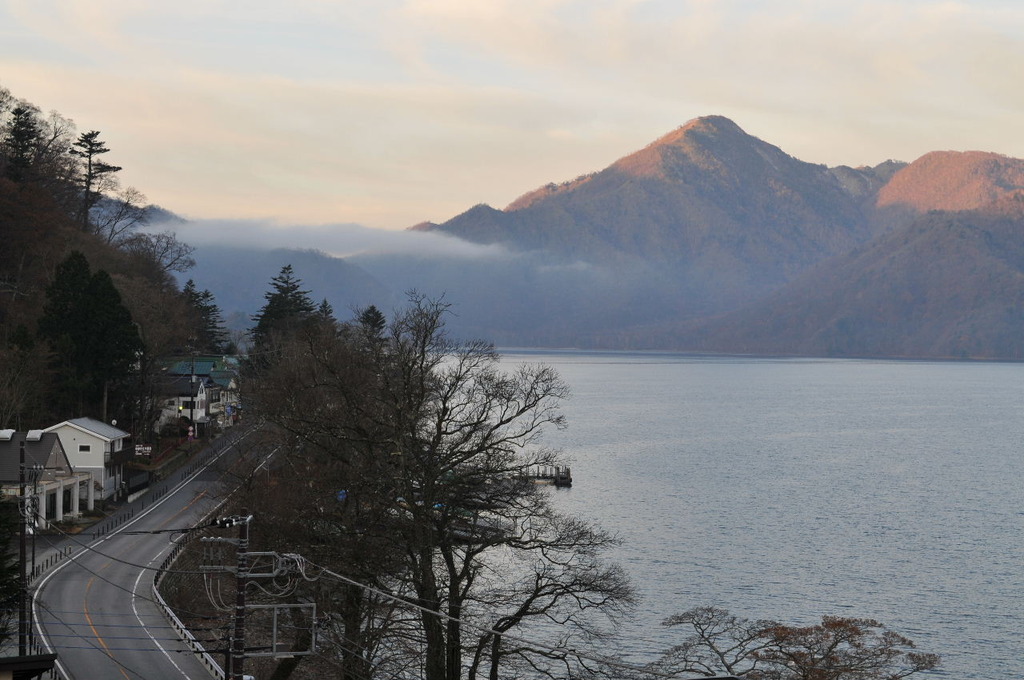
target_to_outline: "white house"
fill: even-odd
[[[240,404],[237,385],[238,361],[236,357],[220,356],[201,356],[173,360],[164,369],[164,380],[156,387],[164,402],[158,427],[186,418],[197,427],[200,434],[205,434],[206,426],[227,427],[238,421]]]
[[[25,495],[35,498],[34,506],[35,522],[36,526],[45,526],[47,520],[61,521],[68,517],[76,517],[81,514],[80,500],[84,499],[89,510],[93,509],[94,498],[91,477],[88,473],[74,471],[58,436],[54,433],[46,433],[40,430],[21,432],[7,429],[0,431],[0,482],[5,496],[18,496],[21,492],[21,457],[24,450],[25,478]]]
[[[127,460],[129,452],[124,445],[129,433],[97,420],[89,418],[76,418],[47,428],[44,432],[55,432],[60,439],[69,460],[75,471],[92,473],[94,487],[102,500],[109,498],[116,493],[124,479],[124,465]]]
[[[182,418],[188,419],[189,425],[204,427],[209,422],[211,384],[209,380],[201,376],[183,376],[167,375],[158,384],[158,389],[161,396],[162,406],[157,426],[162,429],[166,424],[178,422]]]

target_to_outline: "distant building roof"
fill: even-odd
[[[210,373],[209,379],[221,387],[226,388],[230,388],[233,381],[237,378],[237,374],[235,371],[223,370],[215,370]]]
[[[25,462],[27,466],[37,465],[44,469],[50,461],[50,457],[56,447],[63,451],[60,441],[56,433],[37,430],[27,432],[18,432],[11,430],[0,430],[0,482],[7,483],[18,482],[20,475],[20,450],[21,442],[25,441]]]
[[[107,441],[115,441],[119,439],[128,438],[130,434],[112,425],[107,424],[95,419],[84,417],[66,421],[50,427],[45,430],[45,432],[52,432],[64,425],[68,425],[87,432]]]
[[[200,386],[206,383],[207,379],[201,376],[197,375],[196,380],[192,381],[190,375],[164,375],[156,383],[156,390],[157,394],[163,397],[193,397],[198,394]]]
[[[185,376],[186,375],[198,375],[207,376],[217,368],[217,362],[212,360],[197,360],[193,361],[189,360],[179,361],[172,365],[168,370],[168,374]]]

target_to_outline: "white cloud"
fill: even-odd
[[[805,160],[838,164],[875,163],[893,156],[908,161],[937,148],[981,148],[1024,157],[1024,142],[1017,133],[1024,95],[1015,78],[1024,59],[1024,8],[1015,3],[920,0],[823,3],[806,0],[499,0],[352,0],[342,3],[325,0],[187,0],[161,4],[141,0],[10,0],[0,11],[0,83],[45,109],[56,108],[84,128],[102,130],[125,183],[136,186],[161,205],[194,217],[272,217],[305,223],[351,221],[398,229],[428,219],[441,222],[481,201],[499,207],[537,186],[602,168],[697,115],[726,114],[748,131]]]

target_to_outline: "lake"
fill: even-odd
[[[574,488],[553,491],[558,507],[589,518],[624,539],[612,557],[629,571],[644,598],[637,616],[623,631],[629,661],[644,663],[679,640],[683,631],[660,626],[666,617],[700,605],[716,605],[749,619],[768,618],[795,625],[815,624],[825,615],[873,618],[914,640],[922,651],[942,654],[943,669],[929,677],[984,678],[1019,677],[1024,651],[1024,467],[1019,446],[1024,439],[1024,364],[996,363],[734,358],[652,354],[504,351],[505,363],[541,362],[557,369],[574,393],[564,405],[570,428],[546,433],[545,443],[562,448],[573,467]]]

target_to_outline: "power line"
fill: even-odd
[[[524,645],[546,651],[558,655],[572,656],[618,668],[665,678],[676,678],[677,676],[659,672],[651,669],[621,662],[615,659],[588,654],[575,649],[553,646],[529,640],[496,630],[413,603],[407,599],[364,584],[320,566],[314,564],[320,571],[320,575],[326,575],[353,586],[358,587],[398,603],[451,622],[455,622],[481,633],[493,635]],[[301,555],[289,554],[284,556],[295,559],[301,575],[308,580],[317,580],[305,576],[302,564],[308,562]]]
[[[109,651],[100,646],[93,644],[88,637],[76,633],[76,636],[88,645],[84,647],[77,647],[74,649],[91,649],[99,652],[107,657],[120,668],[127,672],[137,677],[141,680],[145,680],[145,676],[141,673],[126,665],[113,656]],[[44,611],[49,611],[45,604],[37,601],[36,604],[41,607]],[[67,627],[74,633],[75,631],[65,624],[63,624]],[[58,622],[62,623],[59,618],[55,617]],[[131,650],[134,651],[146,651],[144,650]],[[120,651],[130,651],[128,650],[117,650]]]

